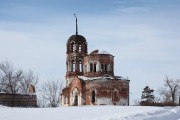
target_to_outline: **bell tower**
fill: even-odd
[[[74,15],[76,19],[76,34],[69,37],[68,41],[67,42],[66,60],[66,86],[70,86],[69,85],[75,76],[82,75],[83,75],[83,69],[84,71],[83,66],[83,59],[87,54],[87,43],[85,37],[81,36],[83,35],[78,35],[78,31],[77,18],[75,14]]]

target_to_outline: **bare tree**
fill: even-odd
[[[10,105],[14,106],[14,100],[16,95],[19,94],[24,93],[22,94],[27,94],[27,91],[31,84],[32,85],[36,85],[38,81],[38,77],[31,71],[27,72],[27,73],[20,69],[16,69],[13,67],[13,63],[7,60],[0,63],[0,91],[11,94],[12,98],[12,104]]]
[[[37,103],[38,107],[43,108],[47,107],[47,100],[42,96],[44,95],[40,94],[38,96]]]
[[[163,96],[165,101],[163,102],[169,102],[173,104],[175,104],[176,96],[177,93],[179,88],[180,88],[180,80],[176,80],[170,79],[166,76],[166,81],[165,79],[164,83],[165,81],[164,88],[161,88],[159,91],[160,95],[162,95]]]
[[[63,87],[63,82],[59,80],[49,80],[45,81],[42,85],[42,91],[41,91],[43,98],[47,100],[48,102],[49,107],[57,107],[59,105],[60,101],[60,92],[62,91]]]
[[[27,71],[29,72],[24,72],[23,77],[24,78],[20,81],[21,87],[20,92],[26,94],[27,94],[28,89],[30,85],[33,85],[37,90],[38,76],[37,74],[36,76],[32,70]]]
[[[158,92],[162,98],[161,97],[161,101],[165,102],[166,103],[170,103],[171,101],[171,95],[169,91],[167,90],[168,89],[163,87],[159,89],[158,88]]]
[[[5,91],[4,92],[12,94],[12,106],[14,106],[14,100],[15,96],[18,92],[21,87],[20,84],[21,79],[22,81],[23,75],[23,71],[21,69],[17,70],[16,71],[13,67],[13,64],[11,62],[5,61],[1,63],[0,64],[0,77],[1,91]]]

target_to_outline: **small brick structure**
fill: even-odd
[[[13,95],[10,93],[0,92],[0,104],[7,106],[11,106],[26,107],[37,107],[37,97],[35,93],[35,87],[32,85],[30,85],[28,89],[27,94],[17,94]]]
[[[37,107],[37,98],[35,94],[29,95],[31,94],[17,94],[14,96],[12,94],[6,93],[0,93],[0,104],[8,106],[12,106],[12,101],[12,97],[14,97],[14,104],[13,106],[24,107]]]
[[[76,34],[69,37],[68,42],[67,40],[66,65],[66,86],[62,91],[61,97],[62,101],[62,106],[68,106],[91,105],[129,105],[129,84],[130,80],[124,78],[119,76],[115,76],[114,73],[114,56],[109,53],[105,51],[95,50],[88,54],[87,46],[87,42],[85,38],[82,35],[78,35],[76,30]]]

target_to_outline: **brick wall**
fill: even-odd
[[[30,107],[37,107],[37,99],[36,95],[28,95],[28,94],[26,95],[16,94],[14,100],[14,106]],[[0,104],[8,106],[12,106],[12,97],[14,97],[10,94],[6,93],[0,93]]]
[[[128,105],[129,100],[129,81],[127,80],[95,80],[93,81],[91,80],[86,82],[86,104],[89,105],[91,104],[91,93],[94,89],[96,94],[95,96],[96,98],[96,102],[93,104],[99,104],[98,101],[103,104],[103,103],[106,104],[110,105],[116,103],[118,105]],[[113,96],[116,91],[116,93],[118,98],[117,99],[116,97],[114,102]],[[102,100],[100,99],[103,98]],[[107,102],[108,101],[110,102]]]

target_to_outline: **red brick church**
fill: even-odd
[[[115,76],[114,73],[114,56],[109,53],[105,51],[95,50],[88,54],[88,45],[86,39],[82,35],[78,35],[77,24],[77,17],[76,19],[76,34],[69,37],[68,41],[67,42],[67,50],[66,55],[67,53],[66,62],[66,86],[63,90],[61,96],[62,102],[62,106],[69,106],[92,105],[129,105],[129,84],[130,80],[125,79],[119,76]]]

